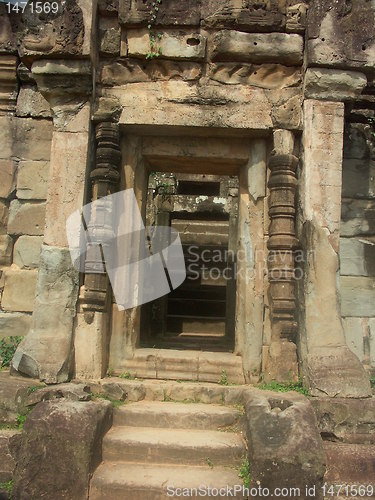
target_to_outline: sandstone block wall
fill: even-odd
[[[0,338],[11,336],[26,336],[29,330],[34,303],[39,261],[40,250],[43,238],[45,222],[45,203],[47,192],[52,132],[52,121],[48,103],[37,90],[28,70],[22,63],[15,72],[18,61],[15,55],[4,54],[0,51],[0,114],[0,273]],[[4,91],[4,80],[11,89],[12,100]]]
[[[365,365],[375,368],[375,156],[373,122],[374,111],[370,108],[373,97],[364,95],[362,102],[355,105],[351,111],[347,113],[344,143],[341,231],[340,246],[340,269],[341,311],[346,340],[349,347]],[[357,119],[361,116],[361,124]]]

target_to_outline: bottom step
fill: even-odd
[[[239,478],[237,470],[224,467],[215,467],[211,469],[207,467],[177,466],[122,463],[114,463],[104,462],[96,471],[91,483],[89,500],[164,500],[175,496],[195,498],[202,498],[202,492],[207,492],[206,497],[223,499],[230,498],[244,499],[242,482]],[[234,488],[238,489],[234,495]]]

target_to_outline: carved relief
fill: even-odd
[[[159,7],[158,15],[153,24],[157,26],[168,26],[185,25],[195,26],[199,25],[201,18],[201,0],[184,0],[182,3],[175,0],[163,0]],[[153,0],[124,0],[120,2],[119,13],[119,17],[120,23],[129,26],[136,26],[141,25],[146,26],[150,21]]]
[[[84,39],[84,25],[82,9],[77,4],[76,0],[67,0],[65,3],[60,5],[59,11],[55,14],[53,12],[37,14],[27,7],[24,13],[19,15],[24,27],[19,34],[20,40],[20,53],[21,57],[25,55],[47,54],[67,54],[76,55],[81,53]]]
[[[242,0],[242,4],[233,0],[229,1],[223,0],[207,0],[202,6],[202,25],[207,27],[240,29],[246,31],[256,32],[273,31],[280,31],[285,25],[285,13],[284,9],[278,0],[267,0],[263,1],[255,0]]]
[[[298,245],[295,228],[295,199],[297,184],[296,171],[299,159],[292,155],[276,155],[271,157],[269,164],[271,173],[268,185],[270,190],[269,205],[269,213],[271,221],[269,231],[270,237],[268,243],[269,255],[268,264],[270,288],[270,305],[271,311],[272,333],[275,338],[285,338],[291,341],[295,341],[297,326],[295,315],[296,300],[295,295],[295,275],[294,252]]]
[[[98,200],[117,191],[120,175],[119,171],[121,156],[119,144],[119,124],[104,122],[97,125],[96,130],[96,139],[97,143],[95,168],[90,175],[92,186],[92,201]],[[105,267],[103,261],[101,247],[96,243],[88,244],[85,265],[85,278],[80,297],[82,311],[102,311],[106,310],[108,300],[109,280],[104,271]],[[90,233],[98,237],[98,241],[107,241],[111,239],[112,228],[105,222],[107,218],[104,212],[108,207],[96,206],[92,213],[88,228]]]
[[[307,6],[305,3],[299,3],[289,6],[287,9],[286,27],[286,31],[290,33],[299,33],[303,34],[305,30],[306,26]]]
[[[15,111],[16,102],[17,98],[18,84],[16,74],[17,59],[16,56],[4,55],[0,57],[0,113],[12,112]]]

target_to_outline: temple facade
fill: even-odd
[[[29,7],[22,13],[1,2],[0,61],[0,268],[1,272],[0,337],[23,336],[12,362],[12,372],[40,379],[49,384],[103,378],[109,372],[153,379],[217,381],[224,371],[230,382],[252,384],[262,379],[284,382],[301,380],[314,396],[366,397],[371,394],[369,377],[375,370],[375,13],[372,3],[364,0],[264,0],[155,0],[67,0],[54,11],[39,13]],[[168,294],[130,308],[120,308],[99,247],[88,244],[81,270],[72,261],[66,224],[70,216],[91,203],[132,188],[146,227],[166,226],[178,231],[186,266],[186,280]],[[131,245],[138,245],[136,234],[132,240],[112,242],[125,257]],[[86,222],[105,232],[106,226],[94,209]],[[137,215],[125,206],[123,216],[130,220]]]

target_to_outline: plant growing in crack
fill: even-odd
[[[150,16],[149,21],[147,26],[149,37],[150,46],[150,50],[146,54],[146,59],[150,60],[154,58],[154,57],[158,57],[162,54],[162,50],[158,42],[160,42],[162,35],[161,33],[157,33],[152,29],[156,21],[159,10],[160,5],[162,2],[162,0],[152,0],[150,11]]]

